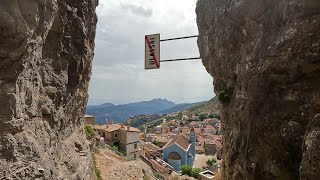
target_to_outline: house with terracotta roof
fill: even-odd
[[[206,139],[204,143],[205,153],[206,155],[215,154],[220,155],[221,157],[222,149],[222,145],[220,141],[218,140],[216,140]],[[217,137],[216,135],[215,137]]]
[[[189,130],[191,130],[187,127],[183,127],[181,130],[184,135],[188,136],[189,134]]]
[[[146,157],[148,159],[152,158],[153,156],[155,157],[159,157],[161,154],[161,148],[151,143],[145,143],[143,147],[143,153],[142,155]]]
[[[196,140],[197,138],[197,145],[203,145],[204,141],[204,138],[200,135],[198,136],[197,136]]]
[[[170,171],[166,168],[164,167],[155,160],[154,159],[150,159],[149,162],[150,162],[153,169],[158,172],[161,173],[161,174],[166,176],[169,175]]]
[[[139,149],[140,131],[139,129],[132,127],[119,124],[116,124],[108,123],[101,126],[96,126],[96,128],[100,136],[104,138],[104,139],[108,144],[112,146],[116,146],[121,150],[125,151],[127,159],[136,159],[139,155]]]
[[[200,128],[194,128],[194,130],[197,136],[202,134],[202,132]]]
[[[217,132],[216,128],[215,128],[211,125],[206,125],[203,131],[203,133],[210,134],[216,134]]]
[[[192,129],[191,127],[189,134],[190,134],[189,138],[182,133],[178,135],[169,141],[163,148],[163,160],[165,161],[173,167],[176,171],[180,171],[180,166],[187,164],[192,166],[195,156],[196,148],[195,150],[196,142],[196,134],[193,127]]]
[[[215,146],[214,141],[210,139],[206,139],[204,143],[204,148],[206,156],[207,155],[211,155],[215,154],[216,150],[215,151]]]

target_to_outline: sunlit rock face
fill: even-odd
[[[208,72],[214,77],[215,91],[222,103],[221,112],[223,135],[223,154],[222,175],[224,179],[302,179],[307,180],[320,179],[320,51],[320,1],[312,0],[199,0],[196,9],[199,33],[198,44],[202,60]]]
[[[0,7],[0,179],[95,179],[90,152],[84,136],[82,125],[82,119],[88,96],[88,84],[90,77],[93,55],[96,21],[95,9],[98,3],[96,0],[0,0]]]

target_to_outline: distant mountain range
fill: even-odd
[[[210,100],[205,102],[194,103],[188,104],[180,104],[162,112],[176,112],[178,113],[183,111],[183,115],[185,115],[189,117],[197,116],[201,117],[202,116],[209,117],[211,116],[219,119],[220,117],[219,113],[220,105],[219,100],[218,102],[218,97],[215,97]],[[144,124],[148,124],[147,132],[154,132],[154,128],[158,125],[163,122],[163,119],[170,120],[182,120],[182,116],[172,117],[163,116],[157,115],[139,115],[131,117],[125,122],[127,123],[131,126],[139,128],[142,131],[144,131]]]
[[[86,113],[87,114],[96,116],[96,124],[104,124],[107,119],[112,120],[115,122],[123,122],[129,118],[133,116],[144,114],[156,114],[154,115],[168,114],[174,112],[181,111],[204,103],[206,102],[190,103],[176,104],[172,102],[165,99],[155,99],[148,101],[143,101],[139,102],[120,105],[115,105],[111,103],[106,103],[96,106],[87,106]]]

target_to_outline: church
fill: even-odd
[[[163,148],[163,160],[170,164],[176,171],[180,171],[180,166],[187,164],[193,166],[193,162],[195,157],[195,151],[196,153],[195,146],[196,140],[196,136],[193,126],[190,130],[189,137],[187,137],[183,134],[178,135],[169,141]]]

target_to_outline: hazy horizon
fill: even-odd
[[[101,105],[106,103],[110,103],[116,105],[121,105],[125,104],[136,103],[145,101],[149,101],[157,99],[161,99],[166,100],[172,102],[176,104],[191,103],[196,103],[205,101],[209,101],[211,98],[207,100],[192,102],[194,101],[186,102],[180,102],[178,103],[169,99],[163,98],[155,98],[151,99],[147,99],[139,101],[135,101],[123,103],[113,103],[105,99],[90,99],[87,104],[87,106],[96,106]],[[214,98],[213,96],[212,98]]]

